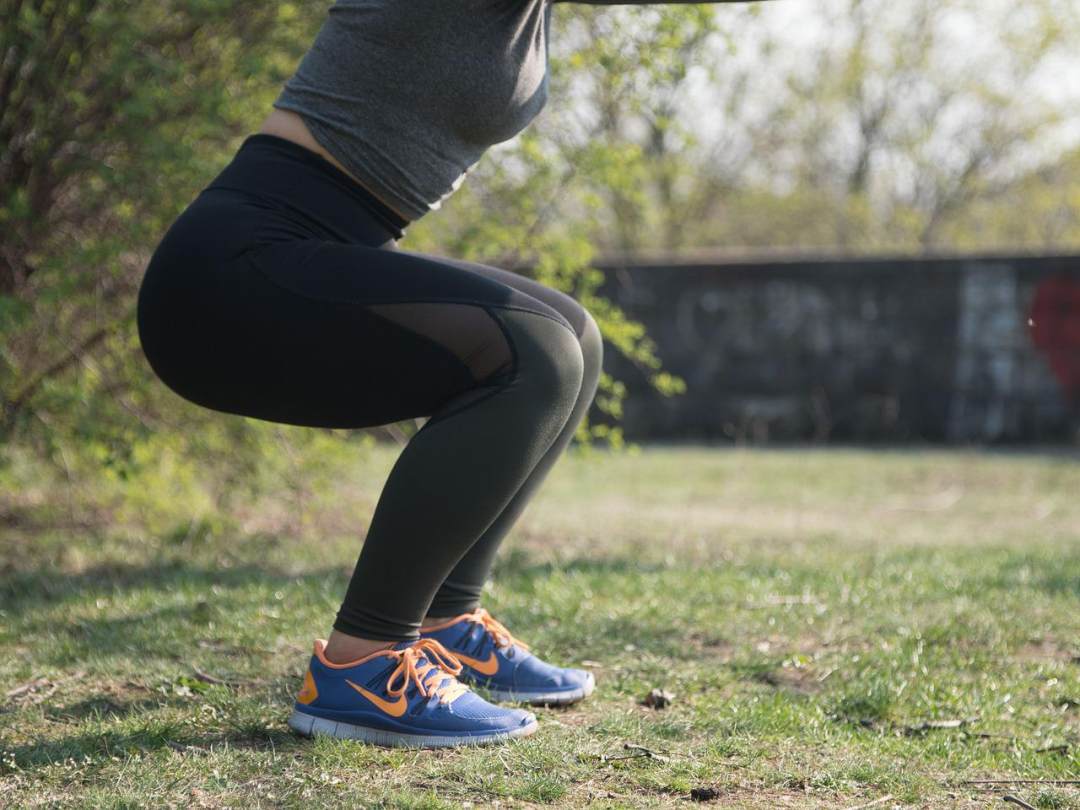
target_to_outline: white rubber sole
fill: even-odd
[[[340,722],[307,714],[294,708],[288,722],[290,728],[305,737],[326,736],[342,739],[352,739],[387,747],[432,748],[490,744],[530,735],[538,729],[536,718],[529,724],[510,731],[471,736],[418,735],[394,732]]]
[[[535,705],[563,705],[573,703],[583,699],[592,693],[595,687],[595,679],[589,672],[587,679],[582,687],[574,690],[553,692],[529,692],[502,690],[491,687],[483,687],[493,700],[513,702],[523,702]]]

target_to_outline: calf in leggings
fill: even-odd
[[[269,128],[247,137],[235,155],[169,227],[154,252],[138,291],[137,325],[142,349],[154,373],[179,396],[206,408],[285,424],[350,430],[427,417],[396,460],[374,509],[365,540],[328,641],[317,638],[288,723],[299,734],[354,738],[384,745],[443,746],[501,741],[534,733],[538,722],[532,711],[499,702],[544,704],[580,701],[595,687],[590,672],[545,663],[479,604],[498,547],[573,436],[594,397],[601,371],[602,339],[594,318],[571,296],[517,274],[479,263],[428,255],[399,248],[405,227],[450,194],[487,144],[507,139],[537,113],[545,94],[532,91],[501,121],[483,106],[516,96],[476,81],[477,61],[500,52],[505,37],[522,46],[522,67],[505,87],[547,87],[542,68],[552,0],[473,0],[465,12],[447,0],[338,0],[318,40],[277,102],[275,114],[303,121],[302,137],[284,137]],[[391,65],[395,36],[424,24],[447,37],[418,38],[408,64],[422,66],[466,42],[484,47],[450,62],[438,91],[414,102],[424,128],[412,138],[387,136],[371,110],[402,87],[401,65]],[[417,128],[405,96],[393,98],[384,122]],[[465,133],[458,106],[479,85],[470,121],[486,122],[491,131]],[[344,103],[360,76],[368,83],[367,107]],[[374,32],[361,52],[349,45],[365,26]],[[373,82],[384,68],[396,75],[396,85]],[[462,92],[446,103],[457,66]],[[421,94],[432,77],[414,77]],[[465,24],[470,36],[453,36]]]

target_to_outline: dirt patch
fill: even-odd
[[[700,631],[693,631],[687,635],[686,640],[693,648],[702,654],[717,659],[721,662],[726,662],[732,659],[734,647],[731,641],[709,633]]]
[[[50,704],[46,709],[46,715],[55,720],[72,723],[80,722],[95,716],[112,716],[118,718],[160,706],[164,697],[147,686],[132,681],[112,682],[104,682],[96,681],[94,691],[79,690],[74,696],[79,699],[61,704]]]
[[[813,666],[785,666],[776,669],[754,675],[753,680],[776,688],[807,695],[815,694],[823,690],[823,682],[829,671],[820,672]]]
[[[63,686],[69,690],[73,683],[82,679],[86,673],[81,670],[68,675],[55,678],[39,676],[16,685],[6,690],[1,697],[7,703],[19,706],[38,704],[47,700],[51,697]]]
[[[1052,638],[1043,638],[1026,643],[1017,650],[1013,658],[1024,661],[1044,661],[1048,660],[1070,662],[1080,664],[1080,646],[1059,641]]]
[[[962,810],[985,810],[988,802],[977,794],[969,796],[950,793],[916,804],[907,804],[886,794],[842,795],[821,793],[812,790],[765,788],[744,783],[732,784],[704,782],[696,787],[703,799],[694,800],[689,792],[682,793],[639,786],[639,793],[648,794],[659,802],[659,806],[680,808],[711,807],[740,808],[744,810],[774,810],[778,808],[797,808],[801,810],[847,810],[877,801],[872,807],[876,810],[933,810],[939,807],[958,808]],[[591,780],[578,786],[564,800],[565,806],[583,806],[592,802],[611,802],[602,806],[633,806],[634,794],[627,794],[622,785],[609,787],[600,780]],[[476,803],[474,807],[491,807],[495,805]],[[500,806],[519,806],[500,802]],[[716,791],[712,795],[704,791]]]

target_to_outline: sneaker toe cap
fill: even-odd
[[[550,691],[570,691],[580,689],[592,681],[593,677],[590,672],[580,669],[555,667],[534,657],[515,670],[514,677],[514,684],[517,689],[542,689]]]
[[[479,723],[492,730],[511,730],[526,726],[535,721],[535,716],[530,712],[521,709],[501,707],[484,700],[474,693],[452,702],[452,715],[463,724],[474,724]]]

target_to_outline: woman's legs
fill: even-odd
[[[568,294],[506,270],[477,263],[453,259],[444,259],[455,265],[508,285],[543,302],[559,312],[570,322],[578,339],[583,357],[583,381],[569,416],[557,437],[509,502],[458,563],[440,586],[428,610],[428,622],[472,611],[479,606],[482,591],[501,543],[540,487],[551,469],[570,443],[594,398],[602,369],[602,338],[596,322],[584,307]]]
[[[156,252],[140,290],[139,326],[143,349],[159,377],[182,396],[205,407],[290,424],[344,428],[369,426],[419,416],[431,417],[401,453],[380,495],[360,557],[334,628],[354,638],[387,641],[414,640],[434,594],[460,559],[506,508],[566,426],[582,388],[584,361],[575,329],[556,309],[507,285],[437,258],[354,244],[307,239],[250,248],[238,235],[249,216],[264,223],[266,213],[239,205],[231,194],[214,192],[203,197],[177,221]]]
[[[454,566],[510,501],[565,424],[580,389],[583,363],[575,336],[561,324],[530,312],[509,311],[500,313],[513,340],[517,363],[517,375],[493,384],[469,390],[445,403],[407,444],[392,469],[374,511],[362,550],[334,628],[350,635],[393,640],[415,637],[433,596]]]
[[[437,587],[487,527],[497,519],[565,428],[582,390],[584,363],[576,329],[560,311],[508,284],[432,256],[396,252],[401,223],[328,163],[289,141],[262,134],[248,138],[235,158],[174,222],[152,256],[138,294],[137,324],[142,350],[157,376],[177,394],[207,408],[286,424],[353,429],[422,416],[431,417],[398,458],[379,500],[358,564],[336,621],[334,635],[369,647],[334,653],[318,638],[289,725],[303,735],[326,734],[392,744],[446,745],[507,739],[536,730],[534,715],[488,704],[455,679],[463,667],[433,638],[418,639],[420,625]]]

